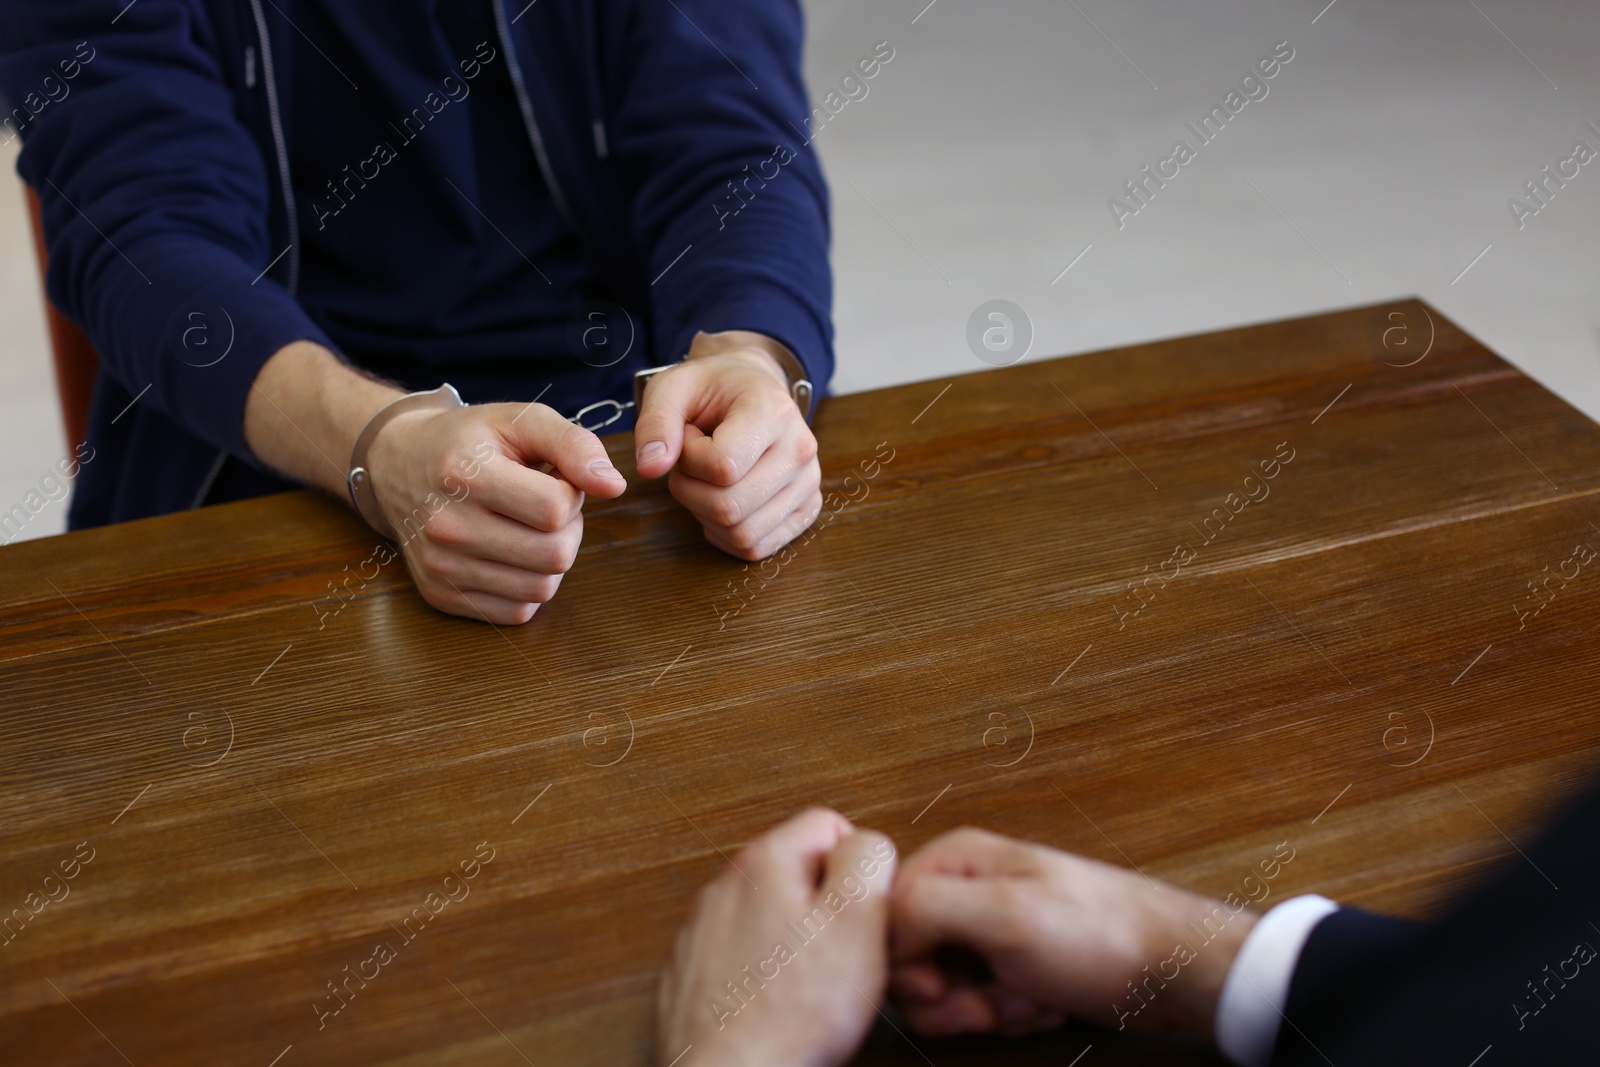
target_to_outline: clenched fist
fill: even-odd
[[[622,494],[626,484],[594,433],[573,424],[545,405],[505,403],[400,414],[378,432],[368,455],[375,496],[392,526],[419,592],[431,605],[450,613],[511,625],[527,622],[553,596],[577,554],[583,533],[582,506],[587,492],[607,499]],[[550,474],[536,469],[550,463]]]
[[[767,558],[807,528],[817,517],[822,507],[817,442],[789,391],[787,376],[774,353],[776,343],[758,333],[731,331],[714,335],[698,334],[684,362],[654,376],[647,386],[635,428],[637,470],[641,476],[651,479],[670,472],[669,491],[699,520],[709,543],[738,558],[751,561]]]

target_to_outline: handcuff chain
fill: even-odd
[[[606,398],[584,406],[573,416],[568,421],[592,432],[602,429],[620,420],[625,411],[636,406],[634,401],[621,402],[610,398]],[[608,417],[594,425],[585,425],[584,418],[594,412],[608,407],[614,409]]]

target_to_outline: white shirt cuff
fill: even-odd
[[[1218,1004],[1215,1022],[1216,1044],[1223,1055],[1239,1067],[1266,1067],[1270,1063],[1291,982],[1302,948],[1316,924],[1339,908],[1333,901],[1313,893],[1292,898],[1273,907],[1258,921],[1245,940],[1228,973]]]

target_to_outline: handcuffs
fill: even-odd
[[[352,506],[374,530],[392,538],[394,531],[377,500],[367,465],[367,453],[381,429],[399,415],[418,410],[448,410],[466,406],[453,384],[445,383],[436,389],[408,394],[393,401],[373,415],[356,440],[347,470],[347,483]],[[633,399],[625,402],[607,398],[585,405],[566,421],[596,432],[619,421],[628,410],[641,408],[647,384],[656,375],[682,364],[676,363],[643,369],[635,373],[633,380]],[[785,346],[776,343],[768,350],[781,365],[789,382],[789,394],[807,420],[812,416],[814,389],[802,364]],[[589,424],[585,420],[600,413],[600,421]]]
[[[651,377],[683,364],[677,363],[643,369],[635,373],[633,380],[633,400],[625,402],[607,398],[586,405],[568,420],[588,430],[597,431],[611,425],[621,419],[627,410],[641,408],[645,391]],[[813,406],[814,390],[802,364],[785,346],[774,344],[769,351],[781,365],[789,382],[789,394],[799,407],[803,417],[809,421]],[[599,422],[588,424],[584,420],[592,414],[608,411]]]

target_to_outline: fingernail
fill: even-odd
[[[641,463],[648,463],[665,454],[667,445],[660,441],[651,441],[639,447],[637,451],[637,461]]]
[[[613,479],[621,479],[622,477],[617,469],[609,462],[605,460],[595,460],[589,466],[589,471],[599,477]]]

